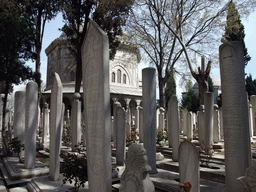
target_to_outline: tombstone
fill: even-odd
[[[212,148],[213,140],[213,120],[214,112],[213,114],[214,108],[214,93],[210,92],[206,92],[204,96],[205,116],[205,150],[207,151],[211,149]]]
[[[220,139],[224,139],[224,135],[223,122],[223,116],[222,107],[219,108],[219,112],[220,126]]]
[[[143,146],[144,145],[140,144],[135,143],[131,145],[130,146],[127,153],[127,159],[125,163],[126,164],[125,169],[121,177],[121,186],[119,190],[121,192],[154,192],[155,188],[153,183],[150,179],[149,174],[149,172],[151,169],[147,161],[147,152]]]
[[[109,48],[108,37],[105,33],[94,21],[90,20],[89,25],[82,48],[83,82],[83,91],[84,111],[86,120],[87,134],[86,138],[87,156],[88,178],[90,191],[101,191],[110,192],[111,190],[112,175],[111,158],[111,136],[110,99],[109,76]]]
[[[250,98],[250,102],[252,106],[252,110],[253,122],[253,131],[254,129],[253,133],[254,132],[253,136],[256,135],[256,95],[251,95]]]
[[[165,125],[165,117],[164,119],[165,109],[162,107],[160,107],[159,110],[159,115],[158,116],[159,120],[159,124],[158,131],[164,131]]]
[[[156,110],[156,132],[160,131],[159,130],[159,118],[160,110],[158,107]]]
[[[46,103],[44,103],[43,108],[43,143],[46,144],[48,140],[49,136],[49,113],[48,104]]]
[[[143,142],[143,107],[139,107],[139,139],[142,144]]]
[[[120,106],[121,108],[121,103],[117,101],[115,101],[113,105],[114,120],[114,131],[113,132],[114,136],[112,137],[114,137],[113,141],[114,143],[114,147],[116,147],[116,132],[117,128],[116,119],[116,111],[117,107],[119,107]]]
[[[252,111],[252,105],[248,103],[248,106],[249,110],[248,108],[249,118],[249,126],[250,136],[252,139],[253,135],[253,131],[254,133],[253,128],[253,111],[252,113],[253,109]]]
[[[143,111],[143,134],[144,146],[147,152],[148,160],[148,162],[152,169],[151,173],[155,173],[157,172],[156,167],[156,70],[153,68],[144,68],[142,71],[142,89]]]
[[[180,183],[184,183],[189,182],[192,186],[191,191],[189,192],[199,192],[200,190],[200,181],[199,162],[199,154],[198,150],[193,143],[192,143],[188,140],[186,140],[180,144],[179,151],[179,167],[180,179]]]
[[[221,80],[222,90],[223,116],[223,121],[225,140],[224,139],[225,151],[225,158],[226,190],[232,192],[239,191],[236,181],[237,178],[243,176],[246,170],[249,166],[251,158],[250,139],[248,119],[248,112],[247,99],[245,87],[244,60],[244,48],[241,42],[228,42],[220,46],[219,51]]]
[[[16,94],[15,95],[14,108],[15,108],[14,113],[14,121],[13,125],[14,133],[14,137],[18,137],[22,144],[25,144],[25,110],[26,92],[24,91],[18,91],[14,93]]]
[[[111,116],[111,141],[115,142],[114,141],[114,136],[115,138],[114,133],[114,125],[115,121],[114,120],[114,116]],[[115,145],[115,147],[116,147],[116,146]]]
[[[29,82],[26,86],[26,96],[25,117],[25,168],[27,169],[31,169],[35,167],[36,165],[36,133],[38,122],[38,86],[36,82]]]
[[[183,135],[187,135],[187,114],[188,112],[186,108],[182,110],[182,121],[183,119],[182,123],[181,130],[183,133]]]
[[[74,152],[76,148],[75,146],[81,143],[82,130],[81,123],[81,101],[79,101],[80,97],[81,97],[79,93],[75,93],[73,96],[73,102],[71,116],[71,120],[72,138],[72,149]]]
[[[193,113],[192,112],[188,112],[187,115],[187,132],[186,136],[187,134],[187,139],[192,140],[193,140]]]
[[[4,94],[0,94],[0,127],[2,131],[2,124],[3,118],[2,120],[3,116],[3,99],[5,95]],[[2,133],[0,136],[2,137]]]
[[[126,110],[126,131],[127,137],[131,138],[131,112],[129,106]]]
[[[202,144],[204,144],[205,140],[205,120],[204,116],[205,112],[204,109],[204,105],[200,105],[198,115],[198,121],[199,137],[199,142]]]
[[[214,143],[218,143],[220,140],[220,125],[219,116],[218,105],[214,104],[214,114],[213,129],[213,141]]]
[[[63,117],[63,107],[62,103],[63,97],[63,92],[62,94],[63,89],[61,81],[59,76],[56,72],[55,74],[53,84],[51,91],[51,99],[50,104],[51,108],[50,117],[50,163],[49,178],[54,181],[56,181],[59,179],[60,163],[60,156],[59,158],[60,150],[62,133]]]
[[[177,96],[171,96],[171,97],[168,103],[168,134],[168,138],[171,138],[172,153],[172,157],[173,161],[178,161],[178,150],[180,142],[180,134],[179,117],[179,113]]]
[[[125,121],[126,123],[125,110],[120,106],[118,106],[116,110],[116,124],[117,128],[116,133],[117,142],[116,147],[116,159],[117,165],[122,166],[124,165],[125,154],[126,140]]]

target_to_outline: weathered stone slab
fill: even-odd
[[[192,185],[191,192],[199,192],[200,190],[200,181],[199,162],[199,153],[197,149],[194,144],[189,141],[190,140],[186,140],[180,144],[179,151],[179,167],[180,179],[180,183],[184,183],[188,182]]]
[[[108,37],[98,25],[94,21],[90,21],[88,30],[82,48],[83,77],[84,105],[84,110],[87,126],[87,137],[86,144],[87,150],[88,178],[90,191],[100,191],[111,192],[111,176],[112,172],[111,163],[111,130],[110,105],[109,70],[109,48]]]
[[[38,86],[36,82],[29,82],[26,87],[26,102],[25,123],[25,167],[28,169],[34,168],[36,164],[36,132],[38,124]]]
[[[243,176],[246,170],[249,166],[251,158],[250,141],[250,136],[249,131],[247,98],[246,93],[245,87],[244,60],[244,48],[241,42],[228,42],[220,46],[219,51],[222,92],[223,114],[223,122],[225,141],[224,139],[225,147],[225,157],[226,189],[229,192],[235,192],[240,190],[236,181],[237,178]]]
[[[62,91],[63,89],[61,81],[59,75],[55,73],[53,85],[51,95],[51,104],[50,125],[50,165],[49,178],[54,181],[58,180],[59,178],[60,166],[60,156],[59,158],[60,150],[62,133],[63,117],[63,104],[62,106],[63,95]]]
[[[148,162],[152,169],[151,173],[155,173],[157,172],[156,167],[156,70],[153,68],[144,68],[142,71],[142,85],[143,115],[143,134],[144,146],[147,152],[148,160]]]

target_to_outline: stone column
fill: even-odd
[[[15,107],[14,114],[14,122],[13,126],[14,132],[14,137],[18,137],[22,144],[25,144],[25,110],[26,92],[24,91],[19,91],[15,92],[15,98],[14,109]]]
[[[224,139],[224,135],[223,122],[223,116],[222,107],[220,107],[219,110],[219,114],[220,118],[219,116],[220,120],[220,138],[223,139]]]
[[[48,104],[46,103],[44,103],[43,110],[43,142],[45,145],[48,141],[49,135],[49,113]]]
[[[35,168],[36,164],[36,133],[38,122],[38,86],[36,82],[29,82],[26,87],[26,93],[25,122],[25,167],[26,169],[30,169]]]
[[[253,122],[253,133],[254,131],[253,135],[256,135],[256,95],[251,95],[250,98],[250,102],[252,106],[252,110]]]
[[[159,117],[158,115],[159,119],[159,127],[158,131],[164,131],[165,125],[165,120],[164,116],[165,110],[163,107],[160,107],[159,110]]]
[[[125,112],[123,108],[120,105],[116,110],[116,116],[117,132],[116,136],[117,140],[116,153],[116,161],[117,165],[122,166],[124,165],[125,154],[126,140],[125,122],[126,122],[125,116]]]
[[[156,70],[153,68],[146,68],[142,70],[142,85],[143,111],[144,109],[143,118],[143,132],[144,146],[147,152],[148,159],[149,165],[150,165],[152,169],[151,173],[155,173],[157,172],[156,167]]]
[[[114,119],[114,137],[113,135],[114,139],[114,147],[116,147],[116,138],[117,140],[116,136],[117,130],[116,115],[117,115],[116,112],[117,107],[121,107],[121,103],[116,100],[113,105]]]
[[[192,112],[188,112],[187,115],[187,139],[192,141],[193,139],[193,118],[192,120],[193,116],[193,113]]]
[[[205,115],[204,109],[204,105],[200,105],[199,111],[198,114],[198,121],[199,137],[199,142],[202,144],[206,143],[205,142],[205,122],[204,113]]]
[[[59,179],[60,163],[60,158],[59,156],[60,152],[61,140],[62,132],[63,126],[62,128],[63,122],[63,107],[62,103],[63,97],[63,92],[62,94],[63,89],[61,81],[59,76],[56,72],[55,74],[53,84],[51,91],[51,101],[50,107],[51,105],[50,120],[50,161],[49,178],[54,181],[56,181]]]
[[[139,139],[142,144],[143,142],[143,107],[139,107]]]
[[[172,157],[173,161],[178,161],[178,152],[180,141],[180,131],[179,120],[179,116],[178,101],[177,96],[171,96],[171,97],[168,103],[168,138],[172,138],[170,139],[172,143],[171,145],[172,147]]]
[[[81,101],[79,100],[81,96],[79,93],[75,93],[73,96],[73,102],[71,116],[71,120],[72,138],[72,150],[75,151],[75,145],[79,145],[77,144],[81,143],[82,130],[81,125]]]
[[[213,141],[214,143],[218,143],[220,139],[220,127],[219,116],[218,105],[214,104],[214,114],[213,129]]]
[[[246,170],[249,166],[251,158],[250,139],[248,119],[248,110],[245,86],[244,61],[244,48],[241,42],[228,42],[220,46],[219,51],[221,80],[222,90],[223,116],[223,121],[225,140],[224,139],[225,149],[225,162],[226,184],[226,188],[227,192],[234,192],[239,191],[238,182],[236,182],[236,179],[241,176],[244,176]]]
[[[212,148],[213,140],[213,120],[214,112],[213,114],[214,108],[214,94],[211,92],[206,92],[204,96],[205,116],[205,147],[206,151],[211,149]]]
[[[109,74],[109,48],[108,37],[105,33],[94,21],[90,20],[89,23],[87,33],[82,48],[83,77],[84,105],[87,128],[87,138],[86,142],[87,152],[87,157],[88,179],[90,192],[98,191],[111,192],[112,173],[111,160],[111,121],[110,114],[111,116],[110,101]]]

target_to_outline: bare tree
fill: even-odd
[[[158,76],[160,106],[164,106],[164,87],[172,69],[177,72],[183,73],[185,68],[182,68],[183,71],[178,70],[178,67],[187,65],[192,76],[198,81],[199,87],[204,86],[209,75],[211,62],[209,62],[206,72],[202,67],[197,74],[193,68],[197,62],[197,57],[205,55],[208,58],[212,58],[217,52],[217,48],[220,43],[221,36],[224,31],[225,15],[229,2],[201,0],[202,1],[194,0],[189,1],[183,0],[138,0],[132,16],[129,22],[129,28],[127,28],[128,33],[135,43],[137,43],[143,51],[146,58],[156,67]],[[202,103],[204,99],[200,99],[200,103]],[[199,95],[203,95],[202,91]],[[180,65],[174,65],[178,63]],[[206,90],[198,88],[201,90]]]

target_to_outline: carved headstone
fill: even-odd
[[[245,87],[245,83],[244,76],[245,78],[244,67],[244,46],[239,42],[228,42],[220,46],[219,50],[221,81],[222,88],[223,118],[225,152],[225,156],[226,190],[229,192],[234,192],[239,191],[236,181],[237,178],[244,175],[246,168],[248,168],[251,160],[250,137],[249,130],[247,98]]]
[[[171,96],[171,97],[168,103],[168,134],[168,138],[171,138],[172,153],[172,157],[173,161],[178,161],[178,150],[180,142],[180,135],[179,116],[178,103],[177,96]]]
[[[112,169],[111,164],[111,136],[110,99],[109,76],[109,49],[108,36],[94,21],[90,20],[88,29],[82,48],[82,54],[83,86],[84,108],[86,128],[87,128],[86,134],[87,160],[88,171],[89,191],[99,191],[110,192],[111,190]]]
[[[142,71],[142,84],[143,112],[143,132],[144,146],[147,151],[148,161],[148,162],[152,169],[151,173],[155,173],[157,172],[156,167],[156,70],[153,68],[144,68]]]
[[[15,92],[15,99],[14,108],[15,106],[14,115],[14,120],[13,125],[14,133],[14,137],[18,137],[22,144],[25,144],[25,101],[26,95],[25,91],[19,91]]]
[[[192,186],[192,188],[190,192],[199,192],[200,190],[200,182],[199,161],[199,153],[197,149],[194,144],[189,141],[190,140],[186,140],[180,144],[179,151],[179,167],[180,179],[180,183],[184,183],[189,182]]]
[[[148,165],[147,158],[147,152],[143,146],[144,145],[140,144],[135,143],[131,145],[130,146],[128,150],[125,170],[122,175],[121,178],[121,186],[119,190],[121,192],[154,192],[155,190],[153,182],[151,181],[149,176],[149,172],[152,168]]]
[[[116,141],[116,159],[117,165],[124,165],[125,154],[126,138],[125,124],[126,120],[125,115],[125,110],[120,106],[118,106],[116,110],[116,126],[117,124],[116,136],[117,140]]]
[[[26,87],[26,102],[25,123],[25,168],[28,169],[34,168],[36,165],[36,133],[38,122],[38,86],[36,82],[29,82]]]
[[[59,158],[60,150],[62,133],[63,117],[63,104],[62,106],[63,95],[62,91],[63,89],[61,81],[59,75],[55,73],[53,85],[51,95],[51,102],[50,123],[50,163],[49,178],[54,181],[56,181],[59,179],[60,165],[60,156]]]

